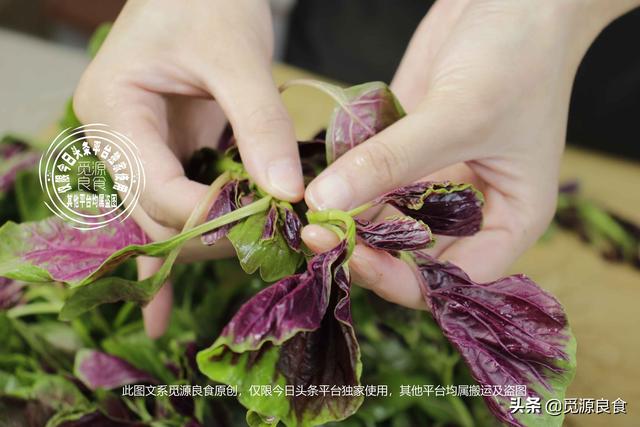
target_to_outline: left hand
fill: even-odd
[[[441,237],[429,253],[457,264],[478,282],[494,280],[544,232],[555,211],[559,165],[564,144],[571,87],[579,62],[595,35],[608,23],[605,13],[601,14],[602,24],[596,25],[589,1],[535,2],[507,0],[462,1],[436,3],[417,29],[393,81],[392,88],[408,112],[407,116],[341,157],[312,182],[306,191],[306,202],[314,210],[329,208],[349,210],[393,189],[421,179],[471,182],[485,194],[484,227],[477,235],[465,238]],[[385,253],[358,244],[349,265],[355,282],[390,301],[413,308],[426,308],[415,275],[404,262]],[[332,233],[318,226],[307,226],[302,235],[307,245],[318,252],[326,250],[338,242]],[[378,216],[388,216],[390,208]]]

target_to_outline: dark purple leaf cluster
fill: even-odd
[[[207,214],[206,221],[210,221],[235,210],[241,206],[240,201],[242,194],[240,190],[240,180],[232,180],[223,186]],[[235,223],[230,223],[202,235],[201,239],[204,244],[209,246],[214,245],[217,241],[226,236]]]
[[[292,208],[277,205],[273,202],[266,216],[265,223],[262,232],[261,241],[268,240],[275,238],[276,233],[281,232],[285,241],[292,251],[299,252],[301,244],[301,232],[303,225],[299,217]]]
[[[342,265],[346,256],[346,241],[342,242],[330,251],[315,256],[309,261],[305,272],[284,278],[258,293],[241,307],[225,328],[212,348],[217,355],[213,359],[221,360],[230,352],[237,355],[230,360],[238,360],[240,354],[249,352],[249,370],[268,351],[273,351],[275,345],[278,354],[274,374],[274,382],[279,374],[286,378],[286,384],[306,388],[324,384],[357,386],[359,379],[359,349],[352,323],[350,304],[350,284],[348,276]],[[319,396],[290,397],[290,408],[293,418],[301,420],[309,414],[319,414],[326,411],[343,416],[354,412],[360,402],[359,398]],[[204,352],[199,366],[206,372],[208,363],[214,360]]]
[[[261,241],[273,239],[277,233],[281,231],[284,238],[289,247],[296,252],[300,251],[301,239],[300,235],[303,224],[293,209],[273,203],[266,215],[264,225],[260,239]],[[219,194],[213,203],[205,220],[209,221],[231,212],[253,201],[254,194],[247,189],[247,181],[232,180],[223,186]],[[212,245],[222,238],[226,236],[229,232],[238,222],[234,222],[215,229],[201,236],[202,242],[206,245]]]
[[[426,181],[409,185],[390,192],[378,199],[377,203],[389,203],[406,215],[422,221],[429,226],[432,232],[440,235],[463,236],[473,235],[480,230],[482,223],[482,208],[484,201],[481,193],[468,184],[455,184],[448,182],[432,182]]]
[[[248,342],[251,347],[256,347],[268,340],[278,342],[290,338],[292,333],[299,331],[312,331],[319,327],[329,305],[329,300],[337,269],[341,270],[341,265],[345,256],[346,244],[343,242],[335,248],[327,252],[317,255],[310,260],[304,273],[288,276],[261,291],[243,305],[223,330],[222,335],[234,338],[232,342],[236,344]]]
[[[573,374],[570,360],[575,350],[565,313],[559,302],[524,275],[512,275],[487,284],[476,284],[466,273],[451,263],[439,261],[416,251],[414,255],[421,279],[421,289],[428,307],[446,337],[458,350],[469,367],[474,378],[482,385],[501,386],[526,385],[529,395],[540,397],[544,394],[553,392],[558,383],[567,384]],[[508,397],[488,396],[484,397],[490,409],[498,419],[511,425],[523,426],[508,409]]]
[[[267,214],[261,237],[262,240],[266,240],[273,239],[275,235],[277,226],[278,218],[278,210],[276,205],[272,204]]]
[[[360,219],[356,219],[356,229],[358,237],[368,246],[377,249],[391,251],[414,250],[418,250],[427,248],[434,242],[429,227],[421,221],[408,217],[398,217],[376,222],[372,222]]]

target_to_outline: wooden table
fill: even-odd
[[[567,396],[615,399],[619,397],[628,402],[628,415],[592,415],[568,416],[566,426],[623,427],[640,426],[640,388],[637,383],[640,378],[640,335],[637,330],[640,325],[640,273],[627,266],[614,264],[602,260],[594,250],[580,242],[574,235],[559,231],[530,249],[513,267],[513,272],[524,272],[559,298],[565,306],[578,342],[578,368],[575,380]],[[83,52],[73,50],[0,31],[0,51],[4,55],[0,64],[0,134],[9,131],[37,134],[58,117],[65,100],[71,93],[87,61]],[[585,195],[640,223],[640,165],[575,149],[568,148],[563,161],[562,179],[579,179]],[[324,125],[333,105],[328,97],[306,87],[285,92],[284,98],[295,123],[300,138],[307,138]],[[310,74],[290,67],[276,66],[275,79],[280,82]]]

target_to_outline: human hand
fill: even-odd
[[[282,200],[296,201],[302,198],[303,184],[294,131],[271,75],[271,58],[273,40],[268,2],[248,0],[192,0],[188,6],[171,0],[129,0],[100,51],[84,73],[74,96],[74,110],[83,123],[104,123],[129,137],[138,147],[148,183],[132,216],[153,240],[165,239],[178,231],[207,190],[207,186],[186,179],[182,164],[198,148],[215,146],[228,118],[232,125],[242,159],[247,170],[260,187]],[[165,287],[144,311],[147,330],[154,337],[165,330],[170,311],[171,291]],[[199,243],[186,249],[190,258],[214,258],[231,254],[232,249],[226,241],[207,248]],[[161,260],[141,257],[139,263],[140,280],[156,272]]]
[[[392,88],[408,112],[407,116],[341,157],[308,186],[305,197],[308,205],[315,210],[329,208],[349,210],[393,189],[420,179],[471,182],[485,194],[484,228],[474,236],[465,238],[441,237],[429,253],[457,264],[476,281],[493,281],[544,232],[555,211],[559,164],[564,144],[570,93],[577,66],[591,41],[611,18],[601,13],[597,24],[592,7],[581,1],[540,3],[508,0],[479,0],[475,1],[437,2],[416,31],[393,81]],[[349,262],[354,282],[372,290],[385,299],[414,308],[425,308],[416,277],[403,261],[359,244]],[[331,232],[316,226],[307,226],[303,232],[303,239],[315,251],[324,251],[338,242]],[[386,208],[377,217],[390,216],[392,208]]]

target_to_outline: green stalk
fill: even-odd
[[[375,206],[376,204],[372,202],[368,202],[347,212],[347,214],[353,217],[362,213],[371,208]]]
[[[269,207],[272,197],[270,196],[266,196],[248,205],[242,207],[229,213],[195,227],[186,232],[182,233],[174,238],[167,240],[161,243],[180,244],[200,235],[220,227],[234,222],[264,211]]]
[[[202,220],[206,215],[209,208],[223,187],[230,179],[230,172],[225,172],[214,181],[209,188],[206,195],[195,208],[185,223],[182,231],[177,237],[174,242],[174,246],[167,256],[158,272],[151,277],[151,286],[156,292],[167,279],[184,243],[193,238],[219,227],[265,210],[270,203],[271,197],[266,197],[244,207],[224,215],[206,223],[194,227],[194,225]],[[212,226],[217,220],[224,223],[216,226]]]
[[[41,302],[35,303],[15,306],[7,311],[7,316],[11,318],[17,318],[25,316],[40,314],[45,314],[58,313],[63,305],[62,302]]]
[[[347,259],[350,257],[355,246],[356,232],[355,222],[352,216],[346,212],[338,210],[322,210],[324,211],[307,212],[307,218],[310,224],[318,224],[336,233],[341,240],[347,239]]]

